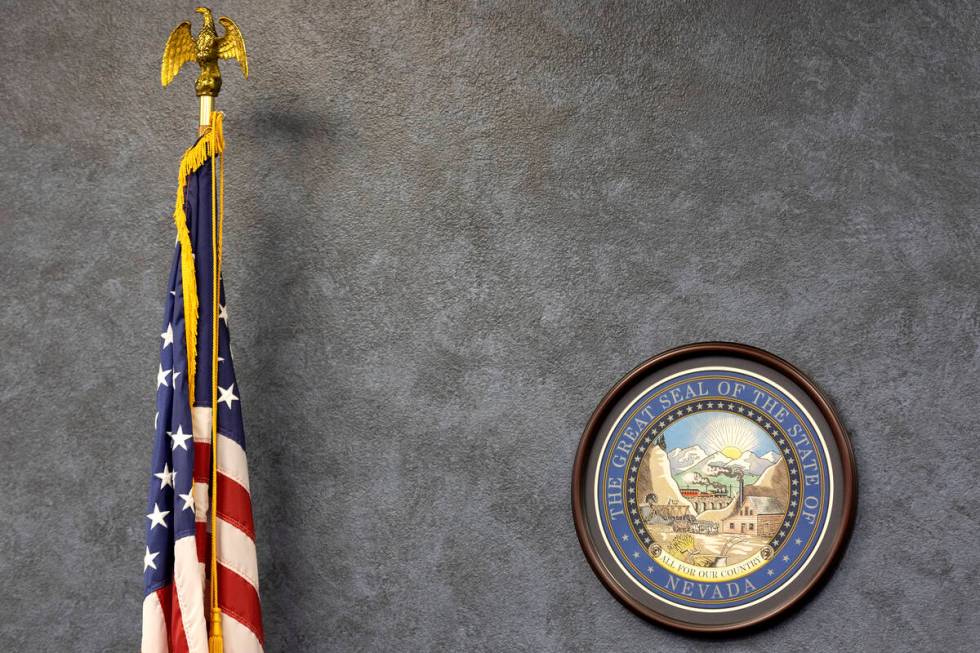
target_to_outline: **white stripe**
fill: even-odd
[[[210,445],[211,437],[211,409],[207,407],[192,407],[192,429],[194,442]],[[209,507],[210,503],[209,488],[209,483],[194,482],[192,491],[194,500],[196,522],[209,522]]]
[[[223,435],[219,434],[218,439],[218,463],[219,471],[233,479],[248,490],[249,482],[246,453],[236,441]],[[195,443],[211,444],[211,409],[204,407],[194,407],[193,412],[193,434]]]
[[[263,649],[262,646],[252,631],[229,614],[222,612],[222,630],[224,650],[225,653],[262,653]]]
[[[218,522],[218,556],[219,562],[247,580],[258,592],[259,586],[256,550],[254,542],[249,536],[232,524],[219,517]]]
[[[237,482],[249,491],[249,480],[246,453],[239,444],[232,439],[219,434],[218,439],[218,468],[221,473]]]
[[[175,543],[174,584],[190,653],[208,653],[206,618],[204,610],[204,587],[200,572],[195,535],[179,538]]]
[[[168,653],[168,640],[164,615],[156,592],[152,592],[145,597],[143,605],[141,653]]]
[[[211,438],[211,416],[212,412],[210,407],[192,407],[192,429],[194,442],[208,444],[210,444]]]
[[[210,497],[209,490],[210,484],[206,483],[194,482],[192,492],[194,502],[195,522],[209,522]]]

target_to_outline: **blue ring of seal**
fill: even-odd
[[[601,527],[607,546],[625,572],[637,585],[661,599],[683,607],[712,610],[736,608],[759,601],[784,586],[805,566],[827,528],[831,491],[830,467],[820,432],[809,416],[785,393],[765,378],[729,369],[690,372],[661,382],[645,391],[614,424],[599,458],[596,498]],[[797,509],[788,526],[784,523],[771,544],[775,555],[751,573],[733,580],[690,580],[672,573],[651,556],[648,547],[652,543],[644,530],[635,529],[629,501],[635,498],[635,482],[627,474],[634,462],[671,422],[707,409],[707,402],[717,403],[719,397],[724,401],[721,410],[745,416],[751,411],[773,426],[774,437],[785,441],[780,447],[791,473],[791,490],[799,492]],[[775,401],[766,405],[768,413],[756,403],[763,396]],[[731,396],[737,384],[748,390],[744,395]],[[672,391],[680,392],[681,397],[674,401]]]

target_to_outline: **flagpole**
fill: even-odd
[[[205,136],[188,152],[195,152],[201,146],[207,148],[206,156],[211,161],[211,233],[212,271],[211,336],[211,439],[210,518],[210,623],[208,646],[210,653],[223,653],[223,643],[218,585],[218,521],[217,514],[218,492],[218,342],[220,295],[221,233],[223,226],[223,160],[220,116],[215,114],[215,99],[223,85],[218,60],[232,58],[238,61],[244,77],[248,78],[248,66],[244,40],[238,27],[231,19],[223,16],[218,19],[226,31],[222,36],[217,34],[211,10],[199,6],[195,11],[202,14],[204,23],[196,38],[192,36],[190,22],[181,23],[172,31],[165,47],[161,65],[161,83],[165,87],[172,81],[185,63],[196,62],[201,70],[194,87],[199,98],[198,137]],[[194,387],[193,337],[188,336],[188,366],[189,384]],[[183,228],[183,244],[188,250],[182,265],[193,266],[186,226],[178,222],[179,237]],[[196,333],[196,317],[187,316],[189,333]],[[216,163],[220,168],[220,189],[216,173]],[[178,189],[178,210],[183,199]],[[181,184],[185,173],[182,169]],[[192,318],[195,326],[189,326]],[[189,282],[195,278],[191,273]]]
[[[215,106],[215,100],[214,96],[199,96],[200,104],[198,131],[198,136],[199,136],[206,132],[210,125],[210,118]]]
[[[210,653],[223,653],[223,643],[218,586],[217,550],[218,546],[217,526],[218,474],[218,435],[217,431],[218,415],[217,399],[218,395],[218,346],[220,274],[221,254],[219,229],[224,218],[219,223],[218,212],[223,213],[223,201],[219,209],[216,187],[215,153],[211,151],[211,239],[212,261],[212,307],[211,388],[211,436],[212,470],[210,499],[211,515],[211,627],[209,642]],[[201,122],[205,121],[204,112],[206,104],[213,108],[213,97],[201,96]],[[210,127],[210,111],[205,124],[199,124],[199,130],[207,131]]]

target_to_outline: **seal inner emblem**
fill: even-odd
[[[756,411],[740,402],[727,414],[725,400],[717,399],[680,406],[681,415],[663,429],[655,444],[632,456],[629,494],[638,498],[635,509],[631,503],[630,513],[635,533],[655,554],[656,562],[686,578],[732,580],[745,576],[771,558],[780,543],[779,529],[791,527],[799,515],[799,499],[791,497],[789,469],[799,469],[794,454],[784,452],[786,438],[769,419],[756,423]]]

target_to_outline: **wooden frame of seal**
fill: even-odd
[[[829,400],[809,378],[793,365],[775,355],[752,346],[726,342],[703,342],[681,346],[654,356],[633,369],[614,385],[599,403],[588,421],[579,443],[574,462],[571,493],[574,523],[582,549],[591,567],[602,583],[621,603],[636,614],[652,622],[689,633],[700,634],[725,633],[755,627],[764,622],[783,617],[795,610],[825,582],[843,554],[853,528],[857,506],[857,475],[851,443],[837,412]],[[775,605],[745,620],[717,625],[700,625],[671,618],[654,610],[626,592],[614,578],[598,554],[587,523],[585,501],[589,499],[590,488],[586,474],[590,455],[603,426],[617,402],[642,379],[666,367],[692,358],[718,356],[743,359],[774,370],[793,381],[816,406],[829,426],[841,458],[843,507],[828,555],[820,562],[815,574],[789,601],[773,601]]]

